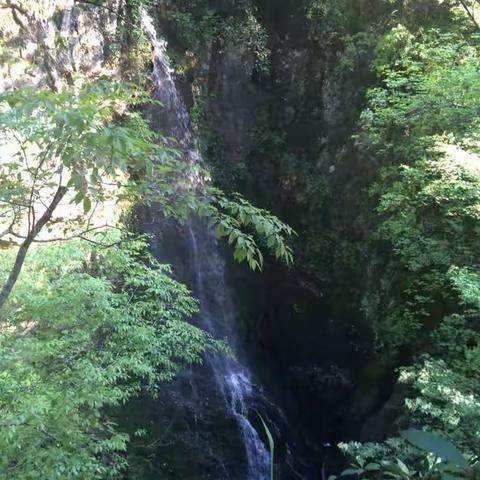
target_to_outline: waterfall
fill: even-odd
[[[215,236],[199,218],[193,218],[187,225],[188,244],[192,259],[190,267],[193,275],[193,290],[200,302],[200,311],[197,321],[202,328],[217,338],[226,338],[231,348],[235,351],[235,319],[231,294],[226,284],[224,260],[219,252]],[[237,425],[241,441],[245,449],[247,480],[264,480],[269,478],[269,454],[251,420],[253,416],[252,403],[261,390],[253,382],[251,372],[237,361],[225,355],[207,354],[207,360],[213,374],[218,391],[224,400],[225,415],[230,416]],[[164,39],[159,39],[152,19],[146,12],[142,11],[142,26],[152,44],[154,51],[153,77],[155,84],[155,98],[161,101],[164,106],[162,114],[166,119],[163,126],[165,132],[175,138],[189,163],[194,167],[203,161],[190,127],[189,115],[185,104],[176,86],[166,50],[167,44]]]

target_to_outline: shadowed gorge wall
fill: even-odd
[[[374,2],[365,2],[364,7],[343,4],[325,15],[325,31],[315,31],[310,2],[227,2],[177,2],[163,5],[160,23],[168,34],[173,59],[177,62],[178,82],[185,90],[193,123],[204,156],[213,168],[214,181],[225,190],[238,191],[284,218],[298,231],[294,267],[289,269],[268,261],[263,275],[251,274],[229,261],[228,272],[235,293],[237,322],[244,336],[245,349],[255,353],[254,365],[267,389],[272,392],[296,425],[296,434],[305,439],[304,448],[309,462],[318,472],[329,453],[322,445],[360,436],[363,420],[388,397],[391,381],[370,396],[369,402],[358,412],[354,393],[364,383],[371,384],[365,375],[371,343],[359,306],[364,272],[354,242],[361,242],[367,228],[358,217],[358,172],[350,138],[363,101],[363,92],[373,78],[368,65],[372,55],[372,41],[365,37],[362,55],[350,64],[342,56],[346,47],[342,36],[352,35],[381,21],[384,13],[377,9],[375,18],[370,17]]]

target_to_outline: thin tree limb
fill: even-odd
[[[0,238],[1,238],[6,235],[12,233],[13,225],[15,224],[17,217],[17,215],[14,210],[13,217],[13,218],[10,224],[6,229],[1,232],[0,233]]]
[[[19,5],[11,2],[10,0],[6,0],[5,2],[0,3],[0,9],[11,9],[14,20],[23,30],[28,30],[28,25],[32,19],[28,11]],[[19,14],[26,18],[29,22],[25,22],[22,18],[20,18]]]
[[[85,236],[89,233],[103,229],[111,229],[113,230],[126,231],[114,225],[103,224],[103,225],[89,228],[82,230],[82,231],[66,237],[60,237],[44,239],[34,239],[32,243],[44,243],[61,242],[73,240],[78,238],[98,244],[101,244],[101,242],[97,242],[92,240]],[[17,238],[25,240],[27,239],[27,237],[14,232],[10,231],[11,235]],[[118,243],[119,242],[113,242],[112,246]],[[103,243],[102,243],[102,245],[108,245]]]
[[[477,21],[475,17],[473,9],[467,4],[466,0],[459,0],[460,3],[466,12],[469,17],[478,29],[480,29],[480,25]]]
[[[11,0],[5,0],[4,2],[0,3],[0,9],[11,9],[16,11],[24,16],[28,18],[30,18],[29,12],[26,9],[19,5],[15,3],[11,2]]]
[[[67,187],[60,185],[57,190],[49,206],[40,218],[19,248],[13,267],[5,284],[0,292],[0,309],[2,308],[10,295],[19,275],[30,247],[35,238],[51,218],[53,213],[60,202],[67,192]]]

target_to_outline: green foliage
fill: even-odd
[[[407,478],[418,476],[421,477],[439,478],[443,480],[449,480],[452,478],[466,478],[477,479],[480,475],[480,470],[478,462],[475,458],[470,466],[462,454],[452,443],[445,439],[426,431],[414,429],[410,429],[401,433],[404,438],[414,446],[423,452],[429,454],[429,458],[435,458],[434,462],[429,462],[426,471],[409,471],[405,465],[403,471],[408,474]]]
[[[257,414],[260,420],[265,432],[267,436],[269,448],[270,460],[270,480],[274,480],[274,451],[275,445],[273,437],[269,429],[262,416],[257,412]]]
[[[126,53],[120,49],[116,52],[118,58],[117,59],[122,67],[123,78],[136,85],[149,85],[149,70],[152,59],[152,47],[150,42],[147,38],[141,26],[138,26],[138,31],[135,31],[135,37],[126,50]]]
[[[211,170],[212,178],[217,186],[227,192],[229,192],[236,188],[240,180],[244,178],[246,173],[245,163],[237,161],[229,161],[225,151],[225,145],[223,140],[216,130],[215,127],[213,108],[216,99],[214,94],[209,91],[207,86],[199,80],[191,87],[194,94],[192,106],[190,110],[190,118],[199,142],[199,147],[203,157],[207,160]]]
[[[357,475],[362,476],[370,472],[374,472],[380,470],[380,464],[374,462],[366,463],[361,459],[358,459],[355,463],[351,464],[351,466],[341,472],[340,476],[348,476]]]
[[[412,387],[412,393],[406,401],[406,407],[412,420],[441,432],[453,441],[467,453],[472,453],[478,451],[479,443],[478,437],[480,430],[480,418],[478,412],[480,404],[480,385],[475,374],[479,365],[479,356],[478,345],[473,347],[464,347],[464,353],[452,361],[452,355],[446,356],[446,360],[427,357],[413,366],[403,368],[401,374],[400,381],[407,383]],[[454,335],[449,341],[453,342],[457,340]]]
[[[479,237],[478,222],[480,179],[476,163],[478,124],[476,113],[479,107],[478,74],[479,61],[477,48],[459,36],[432,31],[418,40],[402,26],[397,26],[379,43],[376,67],[384,85],[369,92],[370,107],[362,114],[362,129],[356,140],[364,155],[372,155],[382,168],[380,178],[370,191],[377,202],[374,239],[379,257],[384,257],[385,245],[390,245],[393,254],[388,263],[382,261],[378,266],[388,274],[383,275],[380,288],[365,301],[382,348],[391,351],[422,338],[417,334],[427,326],[429,330],[440,322],[442,317],[458,310],[458,290],[449,279],[455,267],[475,270],[480,260],[469,248]]]
[[[366,65],[369,65],[376,42],[376,35],[370,32],[363,32],[347,35],[342,38],[344,46],[344,50],[341,52],[337,69],[342,75],[357,71]]]
[[[72,242],[33,249],[15,290],[2,313],[0,335],[2,371],[0,375],[0,445],[2,452],[0,463],[1,476],[17,479],[117,478],[125,464],[123,453],[128,446],[129,436],[118,429],[109,409],[125,403],[144,389],[155,394],[161,380],[169,380],[183,364],[199,361],[205,348],[219,349],[219,345],[186,321],[198,308],[186,288],[171,279],[169,267],[159,264],[146,254],[146,245],[143,241],[123,239],[116,249],[100,249],[87,242]],[[3,252],[0,256],[2,276],[8,267],[10,252]]]
[[[363,457],[359,456],[355,460],[349,467],[341,472],[340,478],[354,476],[358,478],[378,478],[387,479],[406,480],[415,477],[417,471],[411,469],[399,458],[395,458],[392,460],[379,460],[379,457],[373,457],[375,460],[366,461]],[[328,480],[335,480],[339,477],[332,475]]]
[[[96,227],[94,217],[97,205],[109,200],[114,204],[121,200],[138,202],[153,198],[175,213],[173,194],[175,188],[171,179],[182,171],[183,166],[175,152],[165,147],[162,139],[152,131],[139,112],[132,108],[147,101],[147,97],[132,86],[101,81],[78,89],[58,92],[24,89],[3,92],[0,96],[0,143],[4,157],[0,165],[0,217],[2,221],[2,235],[22,240],[11,272],[0,293],[0,309],[12,290],[31,244],[55,227],[55,238],[81,236]],[[65,208],[61,203],[66,201],[83,205],[83,214]]]
[[[347,34],[347,29],[349,18],[351,11],[348,0],[337,1],[327,0],[310,0],[306,2],[306,15],[309,25],[311,38],[323,44],[338,41],[339,37]]]
[[[410,461],[419,462],[421,459],[416,450],[401,437],[387,438],[383,443],[363,443],[357,442],[339,443],[339,448],[344,455],[353,462],[354,468],[361,467],[361,468],[370,463],[378,463],[382,465],[396,462],[397,458],[401,458],[405,461]],[[375,474],[375,470],[371,473]]]
[[[188,12],[175,11],[171,13],[171,17],[180,31],[185,41],[189,44],[193,45],[198,42],[212,41],[215,40],[216,36],[223,35],[224,21],[220,15],[213,14],[209,14],[199,17],[194,16],[192,13]]]
[[[261,270],[263,265],[263,256],[261,250],[256,241],[255,236],[260,240],[267,250],[271,252],[276,258],[282,260],[288,265],[293,263],[292,249],[285,243],[285,238],[295,235],[294,230],[267,211],[254,206],[238,194],[234,196],[232,200],[224,196],[220,191],[216,191],[212,200],[209,204],[205,204],[205,208],[200,207],[199,213],[210,218],[210,225],[215,227],[215,232],[218,238],[228,238],[228,243],[234,247],[234,259],[239,262],[246,260],[252,270]]]
[[[141,9],[150,10],[155,7],[155,1],[153,0],[127,0],[127,3],[129,7],[132,11],[135,19],[136,20],[138,21]]]
[[[470,466],[460,451],[449,441],[441,437],[426,431],[411,428],[401,433],[402,438],[406,440],[410,446],[404,449],[405,441],[401,439],[391,439],[384,443],[394,448],[390,454],[399,455],[393,459],[383,459],[382,455],[385,450],[385,446],[366,444],[361,450],[363,455],[373,456],[374,460],[367,461],[362,455],[355,457],[355,461],[339,475],[342,477],[355,475],[364,478],[387,478],[401,480],[420,478],[448,480],[455,478],[478,478],[479,472],[477,461],[473,460]],[[352,448],[342,449],[346,450],[352,453]],[[330,480],[334,480],[338,477],[332,476]]]
[[[378,175],[370,190],[372,212],[370,219],[368,290],[364,300],[365,313],[374,331],[377,347],[387,362],[398,365],[398,358],[411,364],[400,369],[400,381],[409,387],[402,421],[437,432],[453,443],[470,459],[479,452],[480,420],[478,416],[480,388],[477,378],[480,339],[479,330],[480,255],[473,246],[479,243],[480,175],[478,151],[479,129],[478,117],[480,93],[479,88],[480,47],[478,34],[473,34],[470,20],[457,13],[441,17],[451,22],[428,29],[414,29],[414,21],[394,26],[378,42],[373,66],[378,77],[378,85],[367,93],[368,106],[362,114],[359,131],[355,138],[361,157]],[[392,449],[386,443],[374,447],[391,462],[400,457],[407,466],[408,477],[425,476],[451,478],[442,461],[437,466],[431,455],[418,458],[418,454],[403,452],[401,443]],[[432,444],[427,433],[407,434],[408,440],[419,446],[419,435]],[[477,473],[463,466],[458,476],[474,477]],[[449,456],[430,449],[436,456],[451,460]]]
[[[449,134],[451,143],[475,134],[477,123],[475,113],[478,106],[478,93],[477,72],[479,60],[476,45],[466,41],[462,36],[432,30],[422,38],[416,39],[404,26],[398,25],[379,42],[375,67],[382,80],[382,86],[370,90],[368,98],[370,106],[362,115],[362,131],[359,137],[359,143],[364,147],[375,149],[376,155],[391,155],[393,148],[397,157],[402,156],[407,163],[418,160],[418,156],[435,143],[435,136]],[[405,142],[398,141],[403,137]]]
[[[362,456],[357,457],[353,464],[341,473],[341,477],[354,475],[365,478],[393,479],[404,480],[419,478],[449,480],[453,478],[466,478],[475,479],[479,478],[480,472],[477,460],[473,459],[469,464],[457,447],[447,440],[427,431],[410,428],[405,431],[401,432],[401,436],[411,445],[410,451],[403,451],[404,461],[399,458],[392,460],[379,460],[380,457],[376,457],[377,461],[367,463]],[[390,439],[390,443],[396,450],[397,454],[403,454],[398,448],[401,442],[395,445],[391,442],[401,439]],[[370,449],[368,455],[375,455],[375,449]],[[330,479],[334,480],[338,477],[332,476]],[[369,443],[366,447],[367,451]],[[407,464],[415,467],[407,466]]]
[[[208,13],[204,15],[195,15],[189,11],[175,10],[171,12],[170,16],[177,28],[184,42],[194,50],[200,45],[213,43],[219,48],[224,48],[228,45],[233,45],[242,49],[247,56],[252,55],[254,59],[254,68],[259,71],[268,72],[270,64],[270,51],[267,45],[267,33],[256,17],[254,9],[248,8],[239,15],[233,15],[225,18],[218,13]],[[249,65],[249,58],[245,57],[245,65]]]
[[[134,106],[147,101],[146,97],[131,86],[102,82],[84,86],[78,93],[67,91],[58,93],[47,90],[19,90],[3,92],[0,97],[0,123],[2,143],[10,156],[10,160],[0,163],[2,216],[10,215],[15,220],[14,227],[27,214],[33,203],[47,202],[57,186],[65,186],[73,192],[75,203],[83,203],[86,214],[90,209],[93,201],[106,199],[107,191],[106,184],[113,182],[118,190],[115,196],[135,195],[138,199],[148,188],[147,182],[152,179],[155,171],[168,168],[175,169],[174,163],[167,160],[174,158],[173,153],[154,141],[156,137],[139,114],[130,109]],[[146,175],[146,182],[125,182],[131,170]]]
[[[327,180],[320,167],[313,165],[303,156],[295,154],[289,147],[285,138],[279,131],[260,125],[255,132],[255,140],[256,148],[254,161],[248,168],[250,172],[250,181],[256,186],[257,178],[263,176],[265,185],[261,185],[265,190],[265,197],[264,202],[268,205],[283,205],[288,206],[287,211],[294,206],[303,214],[291,219],[299,233],[298,240],[295,244],[295,259],[297,267],[319,282],[324,282],[330,274],[327,258],[331,252],[331,246],[327,231],[322,226],[321,212],[329,199],[329,191]],[[279,187],[272,190],[271,184],[275,184]]]

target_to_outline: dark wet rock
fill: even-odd
[[[305,367],[293,367],[288,370],[288,374],[289,382],[292,388],[297,388],[308,391],[309,393],[318,397],[330,397],[333,395],[338,395],[338,390],[348,390],[353,388],[353,383],[349,376],[348,371],[342,369],[335,365],[312,365]]]

